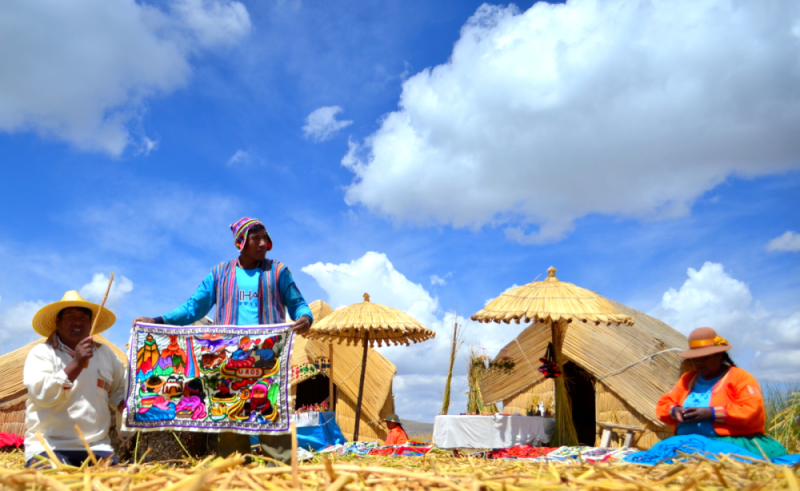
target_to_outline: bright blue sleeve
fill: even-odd
[[[215,303],[216,299],[214,293],[214,279],[211,272],[208,275],[199,286],[196,291],[184,304],[170,312],[161,316],[165,324],[184,326],[189,325],[204,317],[211,309]]]
[[[279,282],[279,287],[284,303],[287,308],[291,318],[296,320],[303,316],[308,316],[313,325],[313,316],[309,307],[296,285],[292,275],[288,268],[284,268],[280,273]]]

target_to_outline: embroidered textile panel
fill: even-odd
[[[156,431],[166,429],[201,432],[228,431],[247,434],[281,434],[289,431],[290,352],[293,335],[290,323],[258,326],[196,326],[182,327],[137,323],[132,331],[129,356],[127,400],[123,429],[135,431]]]

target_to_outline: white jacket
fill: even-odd
[[[26,460],[45,451],[35,436],[37,430],[54,450],[86,450],[75,428],[77,423],[93,450],[112,451],[108,434],[111,415],[109,405],[115,408],[125,399],[126,389],[125,367],[108,346],[96,343],[93,356],[90,360],[89,366],[82,371],[74,382],[69,381],[64,369],[72,360],[69,348],[60,345],[57,335],[45,342],[33,347],[26,358],[23,376],[23,382],[28,391],[26,414],[25,453]]]

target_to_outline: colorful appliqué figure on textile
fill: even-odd
[[[290,354],[292,338],[291,324],[263,326],[220,326],[180,327],[137,323],[132,332],[129,360],[127,409],[123,427],[130,430],[151,431],[166,429],[207,432],[228,431],[251,434],[285,432],[289,430],[288,396],[290,381]]]

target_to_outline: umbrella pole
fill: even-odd
[[[368,330],[365,334],[363,341],[363,352],[358,396],[357,400],[355,418],[355,426],[353,440],[358,441],[360,423],[360,419],[364,385],[368,350],[368,342],[369,334]]]
[[[572,411],[570,397],[566,387],[564,370],[562,358],[562,347],[566,329],[566,322],[562,320],[557,322],[551,322],[551,334],[553,342],[555,358],[562,375],[554,379],[555,421],[555,428],[553,438],[554,446],[574,446],[578,445],[578,440],[572,416]]]

